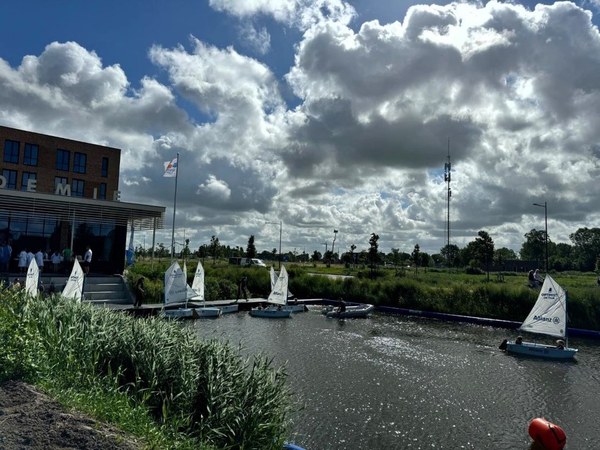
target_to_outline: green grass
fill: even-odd
[[[379,268],[373,278],[370,269],[364,266],[349,267],[342,265],[304,264],[286,263],[290,278],[290,290],[299,298],[343,298],[349,301],[366,302],[377,305],[418,309],[431,311],[519,321],[524,319],[536,300],[538,291],[528,287],[526,273],[507,272],[486,274],[482,272],[473,274],[457,269],[447,270],[424,268],[397,271],[393,268]],[[600,330],[600,288],[596,283],[597,276],[593,273],[563,272],[551,274],[569,293],[569,314],[571,327]],[[267,297],[270,287],[268,272],[262,268],[246,268],[230,265],[225,261],[204,262],[206,273],[207,299],[211,300],[235,298],[236,283],[243,274],[248,277],[249,288],[253,296]],[[169,262],[165,261],[154,265],[164,264],[161,270],[157,270],[154,281],[157,303],[162,297],[162,274]],[[130,270],[134,277],[147,270],[148,261],[134,264]],[[189,262],[189,283],[191,283],[196,262]],[[353,278],[333,279],[322,275],[351,275]]]
[[[292,403],[284,368],[273,368],[271,361],[260,355],[250,358],[242,357],[239,349],[214,341],[202,341],[190,330],[178,323],[155,318],[141,319],[55,296],[43,300],[26,298],[23,292],[2,291],[0,297],[0,380],[19,378],[37,384],[63,401],[142,438],[148,448],[228,448],[261,449],[280,448],[288,432],[288,416]]]

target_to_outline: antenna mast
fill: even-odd
[[[445,164],[444,171],[444,180],[447,184],[447,247],[446,247],[449,252],[450,238],[450,207],[451,189],[450,185],[451,179],[451,171],[450,148],[450,138],[448,138],[448,154],[447,156],[448,160]],[[447,261],[448,265],[450,265],[450,261]]]

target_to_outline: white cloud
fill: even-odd
[[[318,23],[330,21],[347,24],[357,15],[354,9],[349,3],[339,0],[210,0],[209,4],[215,9],[242,18],[258,15],[265,15],[273,17],[276,21],[306,29]]]
[[[300,26],[304,33],[295,47],[294,65],[283,80],[269,66],[232,46],[222,48],[192,37],[191,48],[156,45],[149,50],[151,61],[166,72],[168,82],[145,76],[134,90],[120,65],[103,66],[100,52],[96,54],[75,43],[50,43],[39,56],[27,55],[16,68],[0,59],[0,121],[4,124],[122,148],[123,197],[127,200],[171,206],[173,180],[162,178],[162,163],[180,153],[182,162],[178,190],[177,224],[194,229],[192,238],[204,243],[213,234],[230,245],[243,245],[251,233],[259,237],[256,244],[269,249],[278,239],[279,228],[264,223],[283,220],[283,246],[324,250],[322,242],[331,242],[333,228],[340,230],[336,247],[341,251],[353,244],[366,249],[370,232],[379,233],[381,249],[396,247],[409,253],[417,242],[423,251],[435,253],[446,243],[446,188],[442,174],[449,138],[452,160],[451,241],[461,246],[474,239],[480,229],[488,231],[497,244],[518,250],[526,231],[543,228],[543,219],[532,203],[548,201],[551,240],[567,242],[569,233],[598,221],[599,194],[595,185],[600,173],[600,129],[595,122],[600,110],[600,36],[589,12],[569,2],[527,8],[507,3],[428,5],[413,6],[401,20],[389,23],[372,21],[349,27],[358,14],[349,4],[336,1],[211,1],[211,7],[247,20],[265,14],[284,24]],[[298,98],[291,108],[282,94],[289,87]],[[270,29],[254,28],[266,41]]]
[[[196,194],[200,195],[201,199],[205,196],[214,198],[220,201],[227,201],[231,196],[231,190],[225,181],[219,180],[213,175],[211,174],[205,182],[199,185]]]
[[[265,27],[258,29],[253,25],[249,23],[245,23],[240,29],[240,38],[243,44],[248,48],[262,55],[266,54],[270,50],[271,42],[271,36]]]

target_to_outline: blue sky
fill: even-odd
[[[251,233],[260,249],[270,249],[278,245],[279,229],[266,222],[283,221],[283,251],[320,251],[338,228],[336,247],[344,251],[354,244],[365,250],[371,232],[379,234],[382,251],[394,248],[410,253],[416,243],[426,252],[437,253],[446,241],[446,188],[442,175],[450,138],[453,167],[451,213],[451,242],[462,247],[486,229],[499,247],[519,249],[526,231],[543,228],[543,218],[532,203],[548,201],[549,235],[554,242],[569,242],[569,235],[582,226],[598,227],[600,134],[594,120],[600,112],[600,38],[596,25],[597,3],[444,3],[416,5],[406,1],[279,0],[141,1],[36,1],[2,3],[0,37],[0,124],[122,148],[121,192],[123,200],[167,206],[166,228],[158,242],[170,243],[172,180],[161,176],[162,163],[181,152],[176,241],[186,235],[196,247],[216,235],[224,244],[245,246]]]

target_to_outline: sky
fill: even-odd
[[[574,3],[462,2],[421,4],[403,0],[143,0],[115,1],[32,0],[0,4],[0,125],[121,148],[121,201],[166,206],[165,225],[156,238],[170,248],[175,179],[163,177],[164,164],[180,153],[174,241],[189,239],[193,250],[217,236],[222,244],[245,247],[251,234],[259,251],[278,248],[281,231],[282,252],[323,252],[335,242],[335,252],[367,250],[371,233],[379,234],[379,250],[411,253],[417,243],[424,252],[435,254],[447,244],[448,206],[444,167],[451,157],[450,243],[463,247],[483,230],[489,233],[497,248],[506,247],[518,252],[530,229],[544,230],[546,211],[550,241],[571,243],[568,236],[582,227],[598,227],[600,198],[600,44],[598,0]],[[136,245],[151,245],[151,232],[136,234]]]

